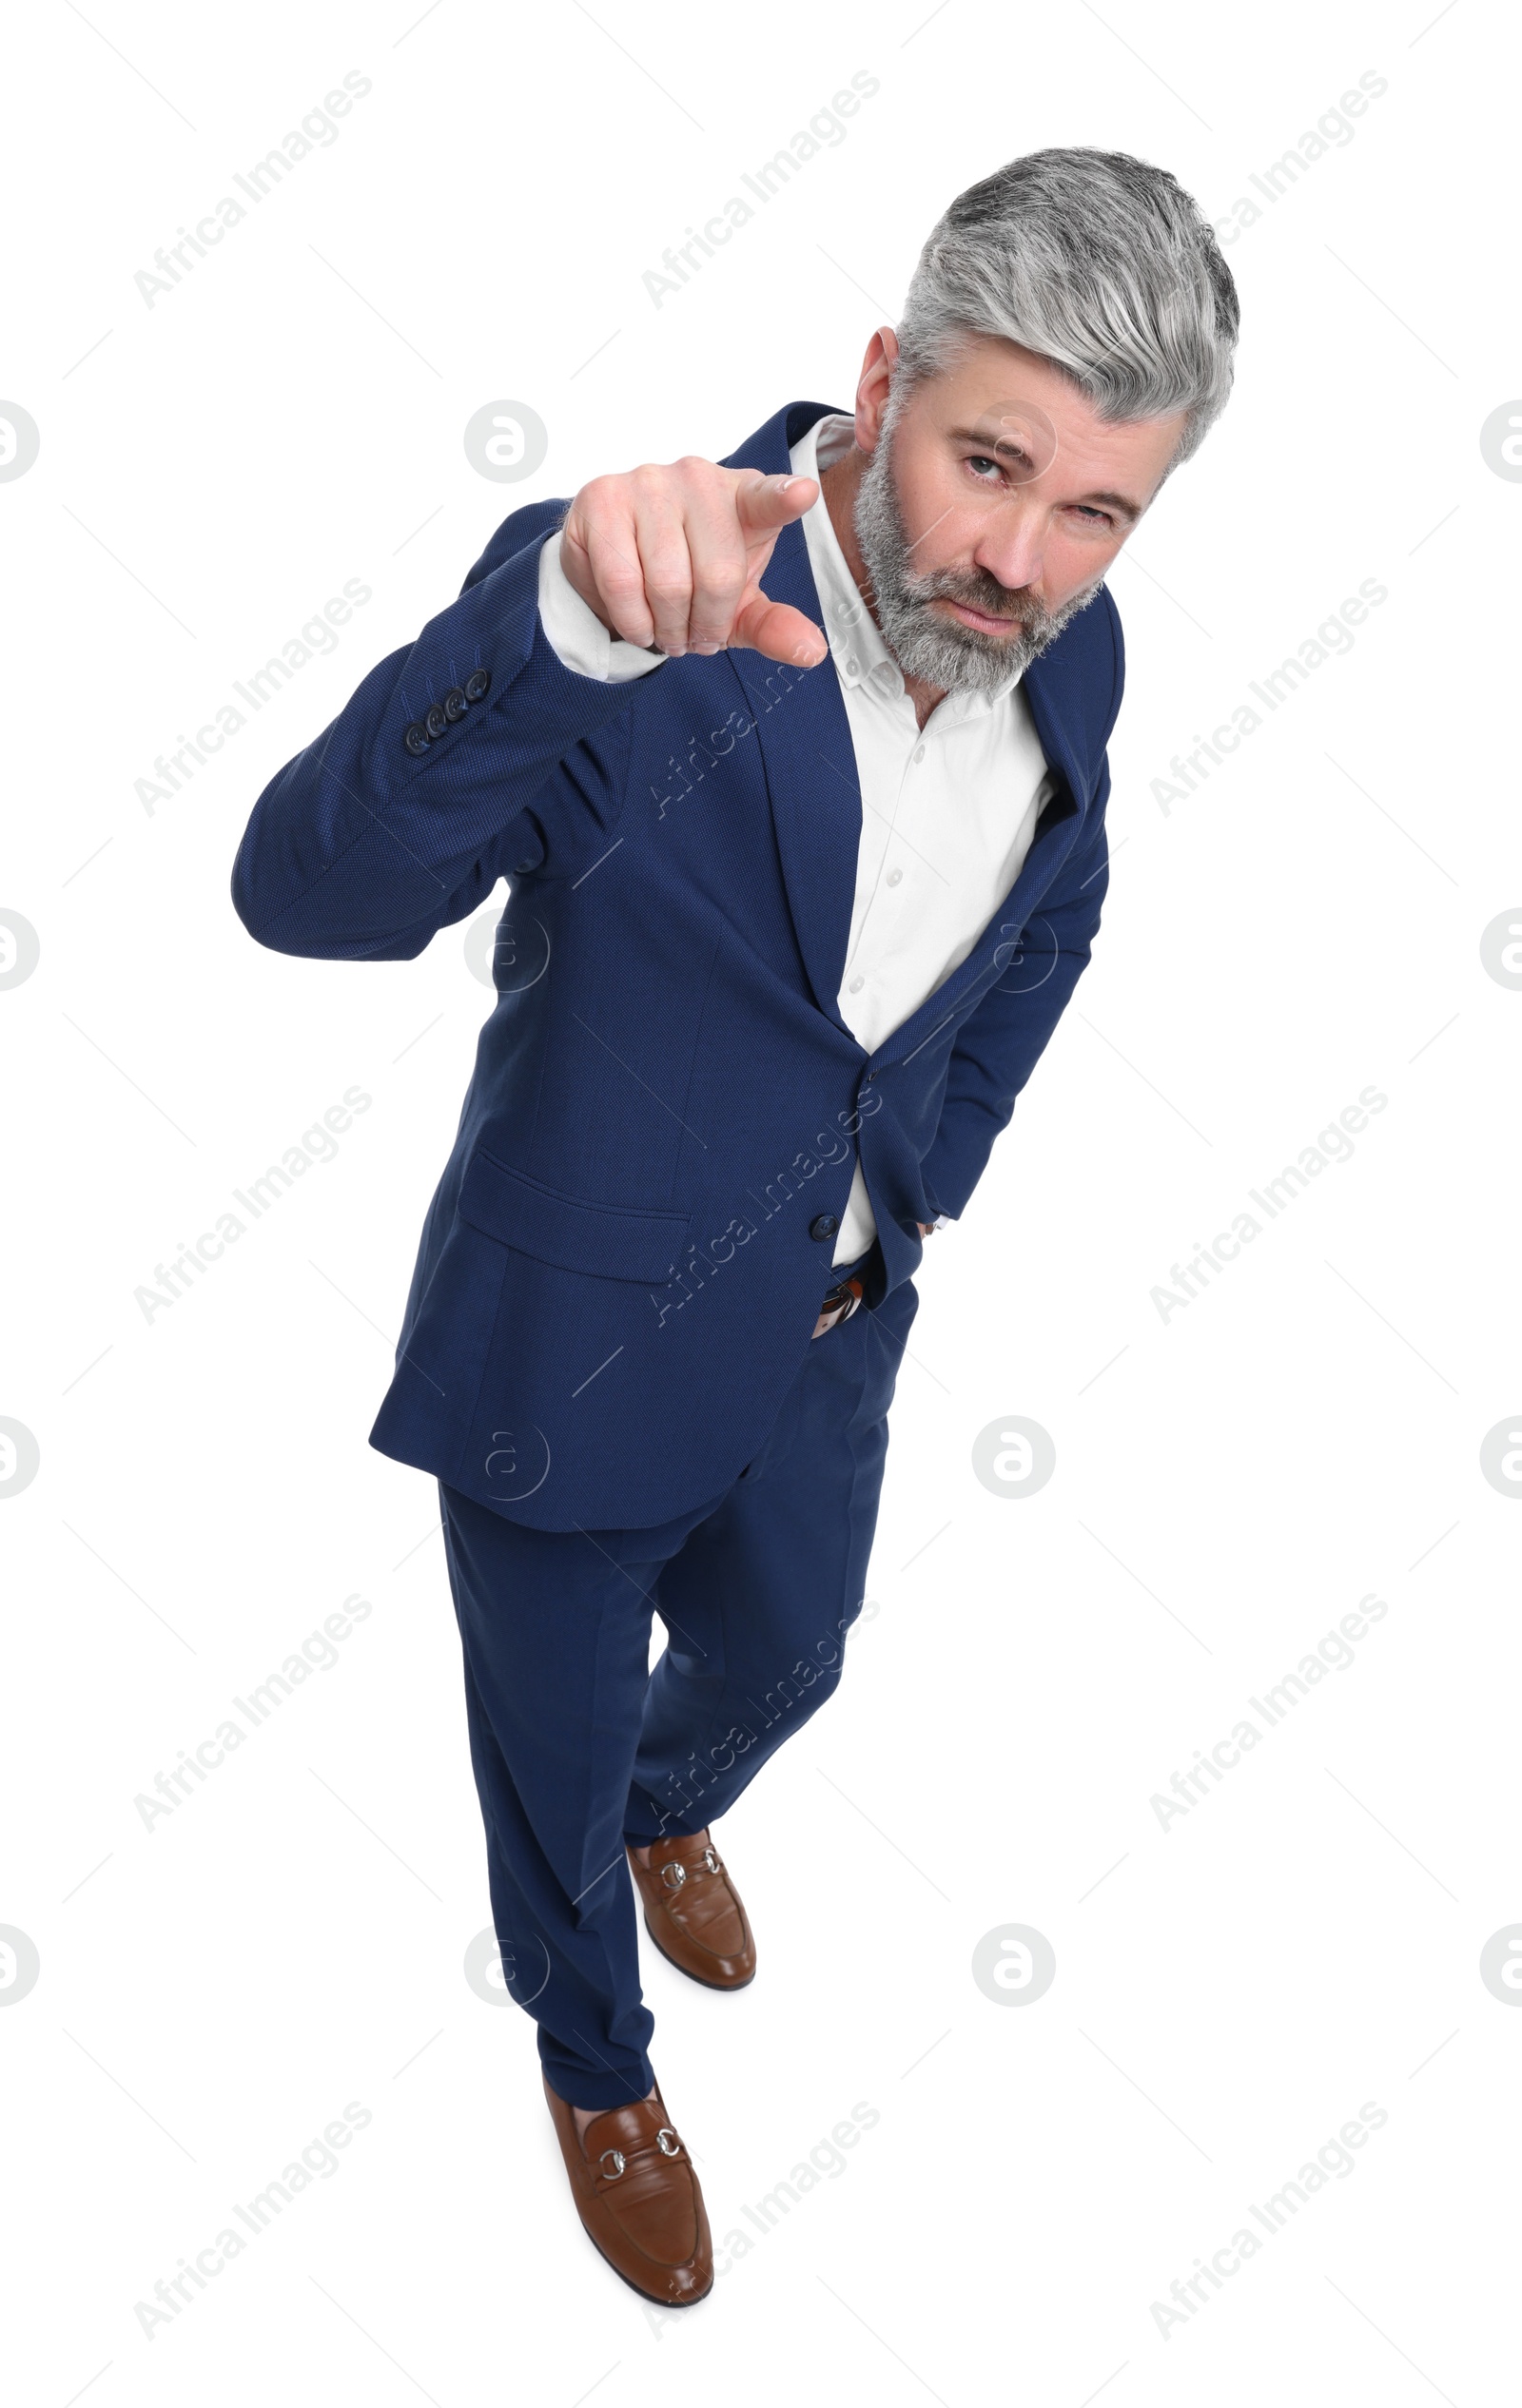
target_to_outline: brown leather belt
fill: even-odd
[[[815,1336],[824,1334],[849,1317],[862,1304],[865,1284],[860,1276],[849,1276],[838,1281],[827,1291],[820,1304],[819,1314],[822,1327],[816,1326]]]

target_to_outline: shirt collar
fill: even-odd
[[[820,495],[802,519],[809,562],[823,611],[825,633],[840,682],[848,689],[863,688],[889,705],[907,696],[904,678],[856,585],[831,524],[821,483]],[[854,419],[843,414],[828,414],[814,422],[790,449],[791,472],[821,481],[821,472],[849,449],[854,438]],[[1014,670],[993,689],[949,691],[930,717],[948,726],[972,715],[983,715],[1003,704],[1021,678]]]

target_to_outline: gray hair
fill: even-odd
[[[923,246],[897,332],[901,353],[890,386],[891,418],[914,386],[946,367],[968,336],[991,336],[1023,345],[1064,371],[1109,423],[1185,412],[1187,424],[1165,475],[1195,452],[1230,397],[1239,313],[1235,282],[1209,223],[1171,173],[1127,154],[1075,147],[1044,149],[1014,160],[955,198]]]

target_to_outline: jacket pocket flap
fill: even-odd
[[[464,1174],[458,1209],[461,1219],[513,1248],[555,1267],[599,1276],[660,1284],[669,1279],[686,1235],[690,1216],[588,1203],[568,1197],[478,1150],[472,1156]]]

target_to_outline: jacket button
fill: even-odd
[[[441,707],[436,704],[428,710],[423,724],[430,738],[437,739],[444,733],[449,723]]]
[[[466,702],[474,705],[486,697],[492,682],[490,672],[483,669],[477,669],[466,678],[463,689]]]
[[[414,756],[422,755],[429,748],[429,738],[425,728],[420,723],[415,722],[406,728],[403,739],[406,748]]]
[[[457,687],[446,692],[442,707],[447,722],[455,724],[464,717],[468,707],[463,689]]]
[[[834,1215],[824,1214],[813,1217],[809,1226],[809,1234],[813,1240],[822,1242],[835,1236],[839,1228],[839,1221]]]

